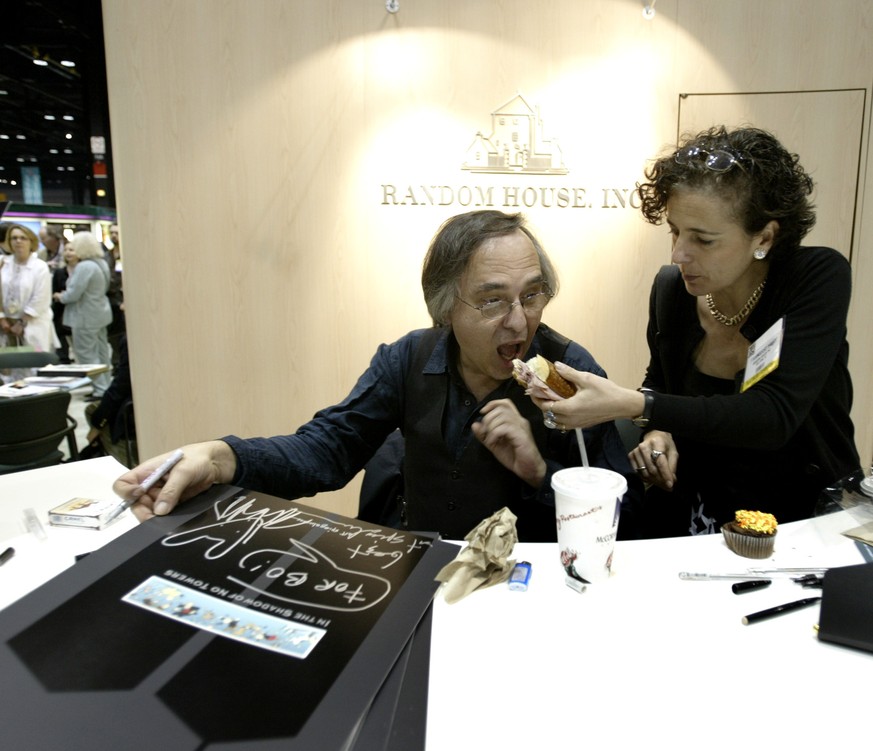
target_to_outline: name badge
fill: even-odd
[[[784,315],[755,341],[749,346],[745,371],[741,392],[745,391],[777,368],[779,364],[784,328]]]

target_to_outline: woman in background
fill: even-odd
[[[833,249],[799,244],[815,223],[811,177],[773,135],[752,127],[728,131],[724,127],[706,130],[654,162],[637,188],[644,218],[652,224],[668,223],[672,240],[672,265],[661,268],[652,287],[647,337],[651,357],[641,390],[628,389],[591,374],[559,366],[560,373],[579,386],[578,394],[565,401],[539,403],[562,426],[583,427],[618,418],[631,418],[646,431],[629,458],[649,487],[645,504],[648,537],[716,532],[741,508],[770,512],[782,523],[811,516],[822,488],[860,468],[850,416],[852,393],[845,328],[852,284],[848,259]]]
[[[81,364],[92,363],[111,364],[111,353],[107,337],[107,327],[112,319],[109,300],[106,294],[109,286],[110,272],[104,259],[101,244],[92,232],[77,232],[65,247],[65,260],[70,272],[65,291],[54,294],[55,299],[64,304],[64,324],[70,327],[72,334],[72,348],[77,362]],[[109,373],[103,373],[92,378],[94,389],[88,401],[98,401],[111,383]]]
[[[0,271],[2,306],[0,313],[0,346],[31,346],[38,351],[53,352],[56,346],[51,307],[51,276],[47,264],[36,255],[39,243],[36,234],[24,225],[12,223],[8,225],[6,243],[11,253],[0,258]]]

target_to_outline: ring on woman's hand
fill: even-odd
[[[638,472],[644,472],[648,471],[646,466],[644,465],[637,467],[634,469]]]
[[[656,462],[658,458],[664,454],[664,452],[657,450],[652,450],[650,454],[651,458],[653,462]]]
[[[544,417],[544,425],[548,428],[553,429],[557,428],[557,423],[555,419],[555,415],[550,408],[545,412]]]

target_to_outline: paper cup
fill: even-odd
[[[627,481],[621,474],[601,468],[574,467],[561,470],[553,475],[551,482],[555,497],[557,536],[562,566],[568,576],[587,583],[604,581],[610,576],[614,545],[618,527],[622,497],[627,489]]]

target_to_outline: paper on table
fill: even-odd
[[[516,561],[508,559],[518,538],[515,525],[517,517],[505,507],[484,520],[465,537],[468,544],[453,561],[442,568],[435,578],[444,583],[443,594],[445,601],[450,604],[456,602],[477,589],[487,587],[508,580]]]
[[[873,545],[873,521],[860,526],[844,531],[842,534],[847,537],[860,541],[869,545]]]

